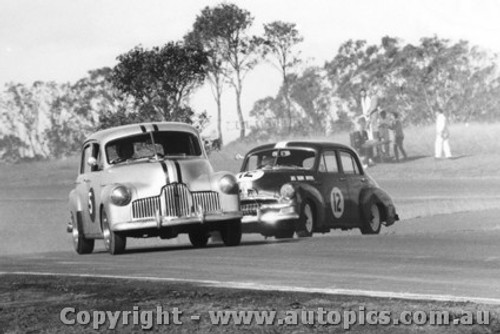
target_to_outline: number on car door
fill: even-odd
[[[348,205],[349,199],[348,187],[346,178],[341,175],[335,150],[326,150],[321,153],[318,169],[318,175],[321,191],[326,204],[325,211],[325,216],[329,226],[332,227],[345,226],[349,225],[348,214]]]

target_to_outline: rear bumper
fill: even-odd
[[[112,224],[111,229],[114,231],[126,231],[150,229],[159,229],[171,227],[177,227],[198,224],[203,224],[215,222],[220,222],[232,220],[238,220],[242,218],[242,213],[238,210],[233,212],[227,212],[212,214],[198,214],[186,217],[178,217],[158,216],[156,217],[117,223]]]

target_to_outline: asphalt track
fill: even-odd
[[[90,255],[80,256],[71,250],[0,256],[0,273],[38,273],[160,279],[177,279],[221,286],[329,292],[345,294],[447,300],[470,300],[483,303],[500,304],[500,210],[484,211],[441,215],[403,221],[375,236],[363,236],[356,232],[336,232],[305,239],[274,240],[246,234],[241,246],[228,248],[216,242],[205,249],[192,249],[186,239],[181,239],[178,244],[142,242],[131,246],[124,255],[110,256],[102,249],[102,242],[98,242],[96,251]]]

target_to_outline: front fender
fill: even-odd
[[[239,193],[239,187],[236,181],[236,178],[234,174],[226,171],[221,171],[213,173],[210,177],[211,190],[218,192],[222,210],[225,212],[234,212],[240,210]],[[227,194],[223,192],[220,188],[219,182],[223,177],[228,175],[231,176],[235,179],[236,185],[233,193]]]
[[[111,230],[113,230],[113,226],[118,223],[127,222],[132,220],[131,211],[131,203],[138,197],[136,189],[131,184],[125,183],[120,183],[120,185],[123,185],[130,189],[132,198],[129,204],[122,206],[118,206],[111,203],[110,197],[112,190],[119,184],[113,184],[107,185],[101,189],[101,196],[100,198],[101,202],[99,206],[100,209],[99,214],[99,221],[102,225],[101,218],[102,210],[105,210],[107,215]]]
[[[311,200],[315,206],[316,210],[317,218],[317,222],[321,227],[325,222],[325,210],[323,209],[325,206],[325,201],[319,190],[315,187],[309,184],[301,183],[297,183],[293,185],[297,188],[297,197],[298,207],[300,208],[303,202],[307,200]]]

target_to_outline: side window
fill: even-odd
[[[87,144],[84,148],[82,154],[80,169],[80,173],[86,173],[93,172],[98,170],[98,165],[91,167],[88,163],[88,159],[91,157],[97,158],[96,159],[99,165],[99,146],[96,144]]]
[[[80,171],[81,174],[90,172],[90,167],[87,162],[88,160],[92,155],[92,153],[93,145],[89,144],[87,144],[84,148],[82,154],[81,160]]]
[[[320,162],[319,169],[318,167],[319,172],[336,173],[340,172],[339,171],[336,156],[335,151],[324,151],[322,155]]]
[[[360,172],[357,164],[355,159],[350,153],[346,152],[340,152],[340,159],[342,164],[343,170],[345,174],[358,175],[360,174]]]

